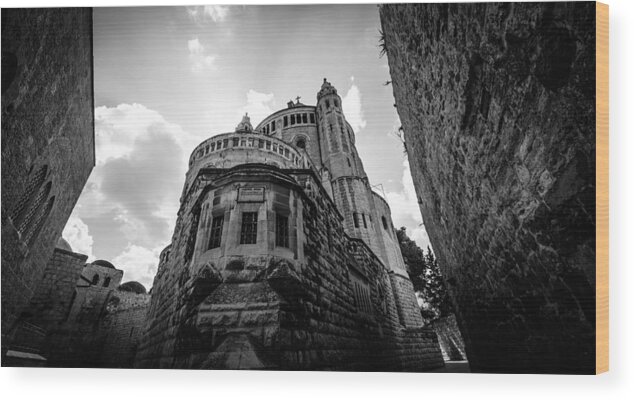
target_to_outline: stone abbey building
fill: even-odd
[[[315,107],[290,101],[287,108],[268,116],[254,129],[246,115],[234,132],[213,136],[199,145],[191,155],[172,243],[162,252],[146,321],[146,330],[140,342],[135,366],[145,368],[273,369],[419,371],[440,367],[444,364],[434,330],[425,327],[407,274],[386,201],[372,190],[355,145],[354,131],[345,119],[337,90],[324,79]]]

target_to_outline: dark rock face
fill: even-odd
[[[397,108],[402,122],[411,169],[424,221],[451,293],[473,372],[529,372],[594,373],[595,357],[595,3],[500,3],[496,4],[456,4],[384,5],[380,11]]]

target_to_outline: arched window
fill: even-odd
[[[92,285],[97,285],[99,281],[99,276],[98,274],[94,274],[94,275],[91,282]]]
[[[20,217],[17,227],[19,234],[25,237],[25,241],[28,233],[36,222],[36,216],[42,212],[42,208],[44,203],[48,197],[51,189],[52,183],[49,181],[46,185],[39,190],[35,198],[27,210],[22,217]]]
[[[28,207],[31,203],[38,189],[43,185],[48,171],[48,166],[44,165],[31,177],[20,199],[16,205],[11,215],[14,225],[17,226],[26,213]]]
[[[388,227],[386,219],[383,215],[382,217],[381,217],[384,230],[388,230]]]
[[[106,277],[103,284],[103,287],[108,287],[111,281],[111,278],[110,277]]]
[[[37,216],[34,218],[34,222],[30,225],[29,230],[26,234],[24,239],[26,243],[31,243],[33,239],[37,238],[47,219],[52,209],[55,199],[55,195],[48,200],[46,207],[41,209]]]

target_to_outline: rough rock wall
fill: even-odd
[[[473,371],[588,373],[594,372],[595,271],[595,3],[570,2],[566,3],[520,3],[385,5],[379,9],[396,104],[403,127],[407,152],[424,222],[450,290]]]
[[[88,8],[52,8],[48,9],[2,9],[2,207],[2,343],[3,353],[10,344],[9,338],[22,311],[27,307],[57,241],[94,165],[92,58],[92,10]]]

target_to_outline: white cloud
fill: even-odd
[[[73,251],[77,253],[83,254],[88,256],[88,261],[94,260],[95,258],[93,254],[93,237],[90,235],[88,227],[78,216],[72,215],[69,219],[63,231],[62,236],[70,245]]]
[[[111,261],[119,269],[124,270],[124,282],[129,281],[138,281],[148,289],[152,286],[154,276],[156,275],[161,247],[150,249],[135,245],[129,245],[123,252]]]
[[[199,54],[203,53],[204,49],[198,38],[194,38],[196,39],[189,40],[188,43],[188,49],[191,54]]]
[[[97,162],[80,198],[66,229],[68,239],[75,251],[91,255],[93,251],[100,258],[110,260],[120,256],[125,252],[138,251],[136,247],[129,250],[132,245],[152,250],[157,246],[164,247],[170,240],[179,207],[179,200],[190,153],[201,140],[188,133],[178,126],[167,121],[157,112],[138,104],[121,104],[115,107],[98,107],[95,111],[95,127]],[[87,236],[89,231],[82,225],[88,225],[91,235]]]
[[[353,129],[357,133],[366,126],[366,121],[363,114],[361,95],[359,88],[354,83],[354,77],[351,77],[351,86],[346,95],[343,97],[342,102],[343,111],[346,117],[346,119],[350,124]]]
[[[200,24],[200,23],[213,21],[215,23],[221,22],[225,20],[229,14],[229,6],[217,5],[207,5],[205,6],[196,6],[186,7],[187,13],[192,20],[193,21]]]
[[[270,93],[261,93],[251,89],[246,94],[247,104],[239,110],[240,115],[236,116],[236,126],[246,112],[248,113],[252,124],[254,127],[265,118],[274,112],[275,102],[274,94]]]
[[[417,196],[415,191],[408,161],[403,160],[402,190],[398,192],[387,192],[386,197],[392,211],[392,216],[394,224],[397,229],[402,226],[406,227],[408,236],[413,240],[425,251],[428,245],[431,247],[430,241],[424,226],[417,200]]]
[[[192,71],[195,73],[202,73],[203,71],[207,71],[214,70],[216,66],[215,63],[216,56],[209,54],[205,51],[205,47],[201,43],[197,37],[193,39],[188,41],[189,58],[191,65]]]

